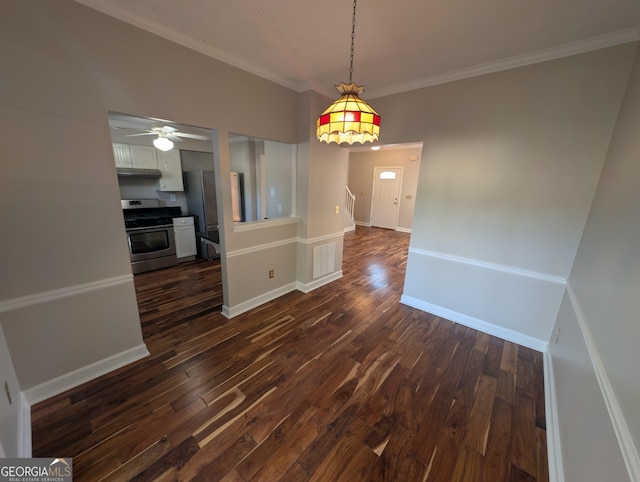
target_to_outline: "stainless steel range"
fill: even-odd
[[[158,199],[145,199],[141,200],[121,200],[133,273],[135,274],[171,266],[177,264],[175,241],[173,227],[173,217],[180,216],[181,212],[180,207],[171,207],[161,206]]]

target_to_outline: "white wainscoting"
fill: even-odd
[[[308,283],[297,280],[292,280],[282,285],[236,304],[230,305],[225,304],[222,308],[222,315],[230,319],[243,313],[295,290],[306,293],[342,277],[342,270],[331,270],[326,266],[318,278]],[[315,245],[332,241],[334,253],[330,257],[335,261],[336,242],[341,242],[344,237],[344,232],[339,232],[308,239],[298,238],[289,238],[274,242],[267,243],[233,251],[227,254],[227,258],[231,259],[246,256],[252,256],[256,254],[268,258],[268,251],[288,245],[295,244],[302,246],[304,251],[313,253]]]
[[[401,302],[513,342],[541,351],[545,351],[552,331],[565,288],[566,280],[541,273],[418,249],[410,248],[404,290]]]
[[[561,446],[560,431],[558,421],[558,411],[553,368],[552,359],[549,351],[544,351],[543,356],[544,379],[545,401],[545,416],[549,478],[549,482],[565,482]]]
[[[636,482],[640,481],[640,455],[635,444],[605,368],[587,321],[578,299],[570,283],[567,283],[567,293],[582,336],[581,342],[588,353],[590,366],[580,368],[587,369],[595,376],[615,434],[630,480]],[[593,434],[595,439],[598,434]]]
[[[112,301],[120,300],[124,289],[129,295],[132,310],[135,304],[135,291],[132,274],[104,279],[6,300],[0,301],[0,311],[3,315],[3,329],[10,333],[16,326],[27,324],[27,330],[44,330],[43,333],[60,328],[59,322],[64,319],[73,324],[75,320],[66,314],[73,313],[82,318],[91,307],[87,305],[87,299],[101,299],[105,305],[111,305]],[[19,457],[31,457],[31,424],[30,409],[32,405],[127,365],[149,355],[145,345],[141,344],[53,377],[21,391],[15,397],[18,408],[18,445],[17,450]],[[47,344],[34,350],[45,358],[41,361],[46,363],[47,351]],[[120,323],[125,312],[112,311]],[[19,353],[21,360],[29,359],[23,353]],[[99,314],[109,317],[109,312],[104,310]],[[16,366],[16,372],[24,371],[23,367]],[[33,375],[33,368],[29,367],[26,371]],[[71,360],[65,360],[66,365],[71,365]],[[50,369],[53,365],[42,365]],[[72,350],[73,346],[63,348]],[[22,385],[25,380],[19,380]],[[63,329],[70,329],[68,325]],[[118,325],[114,324],[116,330]]]

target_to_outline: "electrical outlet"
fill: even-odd
[[[339,214],[339,205],[336,205],[335,208],[335,213],[336,215]]]
[[[268,275],[270,279],[274,278],[275,274],[274,275],[274,270],[272,269],[270,269],[268,273]]]
[[[177,199],[175,194],[170,194],[170,201],[172,202],[176,202],[176,198]]]

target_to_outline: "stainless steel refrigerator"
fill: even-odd
[[[205,170],[201,171],[187,171],[183,174],[186,186],[185,190],[188,213],[196,216],[195,223],[196,232],[209,232],[218,230],[218,214],[217,207],[215,178],[213,170]],[[207,259],[219,258],[219,254],[215,251],[214,247],[200,240],[197,247],[198,249],[198,256]]]
[[[234,222],[245,222],[244,197],[243,174],[238,172],[230,172],[231,182],[232,210],[232,218]]]

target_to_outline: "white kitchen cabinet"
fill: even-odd
[[[184,217],[177,217],[173,219],[174,233],[176,245],[176,255],[179,262],[188,260],[194,258],[197,252],[195,234],[194,219],[191,215]]]
[[[158,169],[158,161],[155,147],[134,145],[130,145],[132,165],[133,168],[150,169]]]
[[[157,151],[158,164],[158,168],[161,172],[162,176],[159,181],[159,185],[160,191],[184,191],[181,163],[179,150],[173,149],[165,152],[161,151]]]
[[[112,146],[113,147],[114,159],[116,167],[129,168],[152,169],[158,169],[158,163],[156,151],[155,147],[113,143]]]
[[[123,167],[130,168],[132,167],[132,163],[130,146],[127,144],[117,144],[112,144],[113,149],[114,159],[116,167]]]

